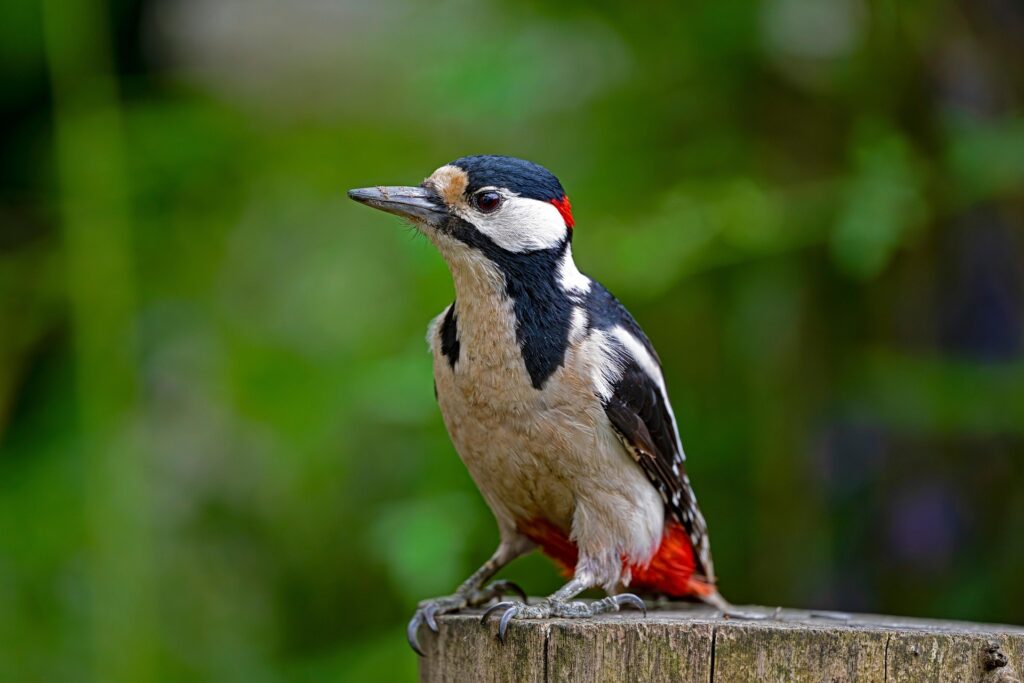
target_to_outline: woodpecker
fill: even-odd
[[[455,301],[431,322],[428,332],[437,400],[453,444],[497,521],[500,543],[491,558],[450,595],[421,602],[408,627],[409,644],[421,655],[417,633],[422,623],[437,632],[436,615],[479,606],[517,591],[520,599],[497,602],[483,616],[501,613],[497,632],[502,641],[511,618],[586,617],[630,606],[647,611],[642,599],[624,589],[677,598],[698,598],[728,612],[732,609],[717,591],[707,527],[686,472],[685,457],[657,353],[633,317],[606,288],[577,269],[571,247],[575,224],[569,199],[558,179],[542,166],[509,156],[465,156],[439,168],[418,186],[353,189],[350,198],[409,221],[440,250],[454,281]],[[541,603],[530,604],[515,584],[488,581],[507,563],[536,548],[555,560],[570,580]],[[590,602],[574,600],[583,590],[602,587],[609,597]]]

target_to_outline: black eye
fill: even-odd
[[[497,191],[485,191],[479,193],[474,196],[474,203],[477,209],[484,213],[490,213],[494,211],[501,205],[502,197]]]

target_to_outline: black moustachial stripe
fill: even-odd
[[[459,358],[461,348],[457,333],[457,315],[455,311],[455,304],[453,303],[448,309],[442,323],[440,332],[441,340],[441,349],[442,353],[448,360],[450,366],[453,370]]]
[[[506,258],[496,262],[505,275],[507,293],[511,297],[516,318],[516,331],[524,362],[534,388],[540,389],[548,378],[563,364],[567,350],[573,303],[558,284],[558,267],[565,250],[564,244],[559,248],[534,252],[514,258]]]
[[[563,243],[553,248],[520,253],[505,250],[465,220],[453,216],[447,228],[451,235],[483,253],[504,274],[506,293],[512,301],[516,322],[517,341],[533,387],[539,389],[564,361],[567,350],[573,302],[558,283],[559,267],[571,236],[570,232]],[[463,157],[450,163],[465,171],[468,177],[467,194],[489,186],[508,189],[521,197],[543,201],[561,200],[565,193],[558,179],[545,168],[529,161],[510,157],[485,155]],[[445,318],[442,329],[442,349],[453,367],[459,351],[455,330],[457,323],[452,309]],[[454,345],[453,356],[446,349],[446,339]]]
[[[567,247],[567,241],[553,248],[520,253],[505,250],[466,221],[454,217],[448,227],[449,234],[483,253],[504,275],[506,293],[512,301],[516,322],[516,335],[523,359],[533,387],[539,389],[563,362],[567,350],[573,303],[558,282],[560,264]],[[453,314],[450,310],[444,322],[445,326]],[[442,326],[442,344],[444,332],[446,328]]]

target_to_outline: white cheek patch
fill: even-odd
[[[505,250],[518,253],[552,248],[560,244],[566,238],[567,230],[563,217],[556,207],[549,202],[512,196],[506,198],[502,207],[493,215],[484,215],[473,211],[467,218],[483,233]]]

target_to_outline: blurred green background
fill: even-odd
[[[559,175],[575,204],[577,262],[619,295],[645,327],[662,356],[698,495],[710,524],[722,592],[733,601],[1024,623],[1024,116],[1024,6],[1015,0],[785,0],[670,3],[335,0],[5,0],[0,23],[0,99],[0,681],[395,681],[416,676],[403,628],[418,599],[449,592],[493,550],[496,534],[489,513],[450,446],[432,395],[424,326],[454,297],[445,266],[429,245],[395,220],[346,200],[344,189],[382,183],[413,184],[450,159],[473,153],[513,154],[541,162]],[[504,572],[538,595],[560,582],[545,559],[531,556]]]

